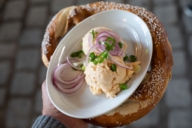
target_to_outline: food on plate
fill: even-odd
[[[129,62],[127,62],[128,59],[134,62],[136,61],[136,57],[132,54],[130,58],[126,55],[127,45],[119,35],[110,29],[105,27],[97,27],[92,29],[83,37],[83,41],[82,45],[84,53],[87,55],[89,60],[86,61],[85,76],[86,83],[90,86],[90,89],[93,95],[99,95],[103,93],[107,95],[105,96],[109,98],[113,98],[122,90],[127,89],[127,85],[126,84],[128,81],[132,76],[134,72],[134,68],[132,68],[137,66],[140,67],[140,62],[139,61],[133,65]]]
[[[118,34],[114,32],[110,29],[105,27],[97,27],[92,29],[82,38],[83,42],[82,45],[82,49],[70,53],[70,56],[67,56],[66,61],[55,69],[53,76],[53,81],[54,85],[58,87],[63,93],[70,94],[76,92],[84,82],[83,80],[84,78],[89,87],[90,85],[90,91],[95,95],[99,95],[103,93],[109,98],[114,98],[121,90],[125,90],[128,88],[127,85],[128,80],[130,79],[135,72],[139,72],[140,68],[134,68],[136,67],[140,67],[140,63],[138,60],[136,63],[137,57],[133,55],[129,57],[126,53],[127,45]],[[86,56],[84,61],[78,61],[77,59],[85,55]],[[84,76],[85,73],[85,78]]]
[[[80,88],[84,81],[84,75],[82,71],[78,70],[74,70],[72,66],[71,66],[67,61],[63,63],[56,67],[55,71],[54,69],[53,78],[53,84],[60,90],[64,93],[69,94],[71,94],[75,92]],[[71,62],[76,62],[73,60],[71,60]]]
[[[104,27],[96,27],[90,30],[90,31],[86,33],[82,40],[82,45],[84,53],[87,55],[88,52],[92,45],[93,46],[95,44],[97,44],[100,38],[100,41],[103,41],[101,40],[106,38],[103,36],[105,36],[111,33],[112,34],[118,39],[116,40],[119,40],[118,44],[121,45],[121,46],[124,52],[127,48],[127,45],[122,39],[120,36],[116,36],[115,32],[114,34],[113,31],[111,29]],[[99,35],[100,37],[97,36]],[[119,42],[122,42],[120,43]]]
[[[97,2],[80,6],[76,6],[66,7],[56,14],[47,27],[42,44],[42,60],[47,68],[50,62],[50,59],[58,44],[60,39],[70,30],[70,28],[79,23],[88,17],[101,12],[109,10],[121,10],[129,12],[134,14],[140,17],[146,24],[150,30],[153,41],[153,56],[151,62],[151,68],[146,75],[145,78],[138,88],[127,101],[115,109],[105,114],[89,119],[85,119],[86,122],[96,125],[106,127],[116,127],[126,125],[131,123],[141,118],[150,112],[158,103],[164,94],[170,79],[171,79],[173,62],[172,51],[170,43],[168,37],[164,28],[156,16],[142,7],[135,6],[127,4],[116,3],[112,2]]]
[[[114,64],[113,62],[107,59],[103,61],[103,62],[96,65],[93,63],[89,63],[85,71],[85,79],[87,83],[90,87],[91,92],[95,95],[99,95],[100,94],[105,93],[107,98],[113,98],[124,88],[119,85],[125,84],[125,88],[128,86],[125,83],[131,78],[134,72],[134,71],[127,69],[124,68],[117,65],[115,71],[111,70],[112,64]]]

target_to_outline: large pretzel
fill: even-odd
[[[150,30],[152,36],[153,44],[153,53],[151,63],[151,70],[146,74],[145,78],[138,88],[130,98],[119,107],[101,116],[84,120],[93,124],[107,127],[111,127],[122,126],[130,123],[142,117],[151,111],[155,107],[162,97],[167,87],[169,81],[171,77],[171,73],[173,64],[172,51],[167,35],[163,27],[157,17],[150,12],[143,8],[126,4],[121,4],[110,2],[98,2],[94,3],[80,6],[74,6],[62,9],[59,13],[55,15],[55,16],[49,24],[46,30],[42,44],[42,60],[47,67],[49,64],[50,58],[58,44],[59,40],[66,34],[69,29],[83,20],[88,17],[97,13],[107,10],[113,10],[115,9],[128,11],[133,13],[139,16],[147,25]]]

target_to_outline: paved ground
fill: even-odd
[[[41,43],[45,28],[52,16],[62,8],[67,6],[83,4],[96,1],[97,0],[19,0],[1,0],[0,3],[0,127],[7,128],[25,128],[30,127],[37,116],[41,114],[41,84],[45,78],[46,69],[41,61],[40,52]],[[191,77],[192,73],[192,18],[186,17],[183,13],[183,8],[188,2],[188,0],[110,0],[116,2],[127,3],[144,7],[156,14],[160,19],[167,31],[173,48],[174,63],[173,72],[173,77],[163,98],[154,110],[149,113],[148,115],[128,126],[122,128],[192,128],[192,81]],[[89,126],[93,128],[94,126]]]

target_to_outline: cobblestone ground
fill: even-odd
[[[45,80],[46,69],[42,63],[40,51],[41,43],[45,28],[52,16],[62,8],[67,6],[84,4],[97,1],[95,0],[19,0],[1,0],[0,3],[0,127],[7,128],[25,128],[30,127],[34,121],[41,113],[42,106],[41,103],[41,83]],[[192,128],[192,78],[191,80],[192,72],[192,19],[183,14],[183,7],[190,1],[186,0],[105,0],[108,1],[113,1],[123,3],[127,3],[144,7],[153,12],[158,17],[165,27],[169,36],[169,39],[172,45],[174,58],[173,77],[164,96],[156,108],[143,118],[123,128]],[[96,126],[90,126],[90,128],[96,128]]]

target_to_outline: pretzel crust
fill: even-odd
[[[151,33],[153,42],[153,53],[151,63],[151,70],[146,74],[145,78],[131,97],[127,99],[127,101],[117,108],[101,116],[89,119],[84,120],[90,123],[101,126],[108,127],[114,127],[126,125],[134,121],[139,119],[144,116],[148,113],[155,107],[162,97],[167,87],[169,81],[172,75],[171,73],[173,64],[172,50],[166,33],[164,28],[160,22],[155,15],[143,8],[126,4],[122,4],[111,2],[97,2],[95,3],[78,6],[73,6],[62,9],[59,13],[57,13],[49,24],[46,30],[42,44],[42,59],[44,64],[48,67],[50,60],[52,54],[57,46],[59,41],[65,34],[70,28],[76,25],[84,19],[90,16],[103,11],[110,10],[123,10],[131,12],[135,14],[141,18],[147,25]]]

